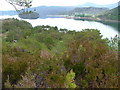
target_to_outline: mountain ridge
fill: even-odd
[[[32,11],[36,10],[36,12],[40,14],[40,17],[46,17],[48,15],[52,15],[59,14],[57,15],[62,14],[68,14],[68,13],[76,8],[82,8],[82,6],[78,5],[76,6],[43,6],[33,7],[27,10],[32,10]],[[17,15],[17,12],[14,10],[10,10],[12,11],[0,11],[0,15],[2,16],[3,15]],[[93,3],[86,3],[86,5],[89,4],[88,7],[90,7],[89,5],[91,4],[92,7],[93,4],[96,8],[96,4]],[[97,4],[98,8],[100,8],[99,5],[98,6]],[[113,6],[116,4],[112,4]],[[104,6],[103,8],[105,8]],[[85,7],[85,4],[84,5]]]
[[[102,7],[112,9],[118,6],[118,3],[109,4],[101,5],[89,2],[82,4],[76,6],[81,7]]]
[[[117,7],[108,11],[107,12],[97,16],[102,19],[107,19],[116,20],[120,21],[120,6]]]
[[[72,11],[69,12],[72,14],[77,14],[75,13],[82,14],[90,14],[94,15],[99,14],[105,12],[109,10],[108,8],[104,8],[92,7],[78,7],[76,8]]]

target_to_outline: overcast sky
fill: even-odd
[[[45,5],[43,6],[70,6],[83,4],[87,2],[91,2],[92,3],[104,5],[105,4],[111,4],[116,3],[120,0],[33,0],[32,5],[33,7]],[[12,5],[11,5],[4,0],[1,0],[0,5],[0,11],[9,10],[15,10]]]

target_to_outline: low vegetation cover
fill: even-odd
[[[3,88],[118,88],[118,80],[119,76],[118,67],[118,47],[119,40],[118,36],[110,40],[106,38],[107,39],[103,39],[101,34],[100,34],[99,30],[91,29],[87,29],[80,31],[70,31],[66,29],[59,29],[55,26],[56,27],[48,26],[38,26],[34,27],[29,23],[25,21],[21,21],[16,19],[5,19],[4,21],[3,19],[2,38],[2,72],[3,76],[2,79],[2,84]]]

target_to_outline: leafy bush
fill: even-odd
[[[73,70],[69,70],[71,71],[68,73],[67,72],[66,79],[66,83],[65,81],[66,87],[67,88],[76,88],[76,85],[74,81],[75,76],[75,72],[74,74]]]
[[[118,52],[119,44],[118,46],[119,40],[118,36],[112,39],[113,40],[103,39],[102,36],[99,30],[91,29],[86,29],[79,32],[75,31],[69,31],[65,29],[58,29],[57,27],[45,26],[37,26],[33,28],[30,24],[24,21],[20,21],[16,19],[8,19],[2,22],[4,23],[3,27],[3,40],[2,46],[3,62],[3,72],[2,70],[3,78],[2,76],[3,82],[3,86],[5,87],[28,87],[30,86],[28,82],[29,80],[31,84],[35,84],[30,87],[41,88],[77,88],[75,87],[82,88],[114,88],[118,87],[118,71],[117,67],[118,63]],[[20,83],[21,83],[26,85],[20,86],[20,85]]]

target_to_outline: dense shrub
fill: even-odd
[[[86,29],[82,31],[79,32],[75,31],[71,31],[64,29],[58,29],[57,27],[45,26],[37,26],[33,28],[30,24],[24,21],[20,21],[15,19],[9,19],[4,21],[3,30],[4,35],[5,33],[5,37],[3,34],[3,46],[2,50],[3,56],[3,72],[2,70],[3,78],[3,83],[2,83],[5,88],[9,86],[9,82],[12,87],[18,88],[20,87],[25,88],[23,87],[37,88],[90,88],[117,88],[118,86],[118,68],[117,70],[118,62],[118,47],[119,39],[120,38],[116,37],[111,40],[105,39],[102,38],[102,36],[98,30],[90,29]],[[32,86],[28,85],[30,84],[34,84]]]

